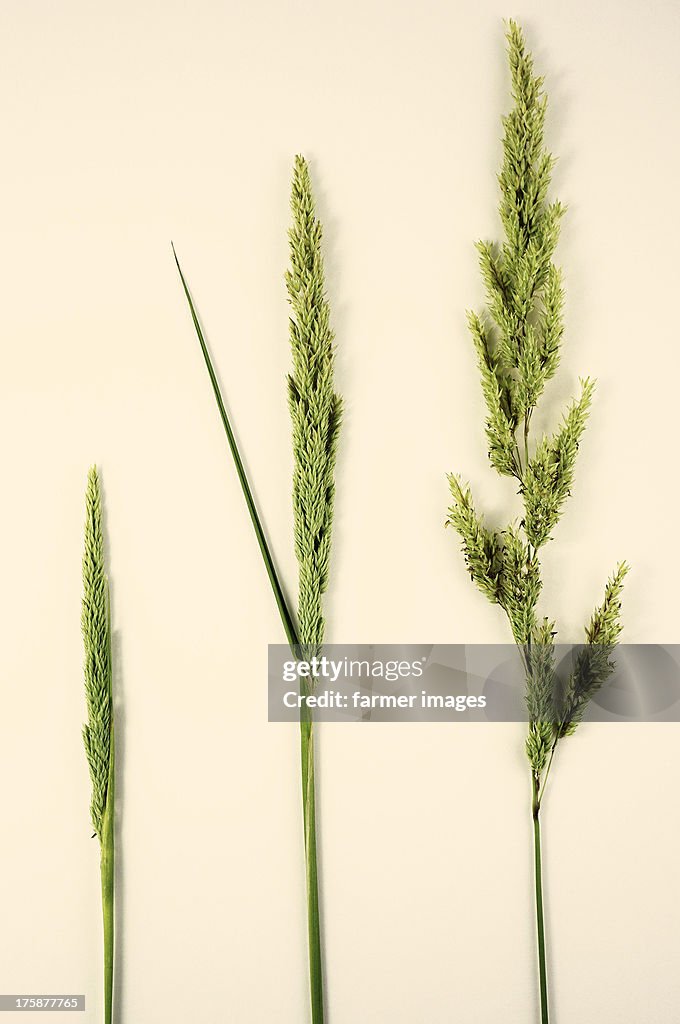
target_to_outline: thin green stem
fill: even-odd
[[[321,944],[320,914],[317,857],[314,736],[313,724],[308,711],[304,711],[300,721],[301,737],[302,791],[303,811],[307,898],[307,916],[311,1011],[313,1024],[324,1024],[324,992]]]
[[[523,433],[525,464],[525,472],[529,462],[529,434],[531,413],[528,411],[524,418],[524,429]]]
[[[553,762],[558,741],[558,737],[553,741],[547,765],[543,773],[541,786],[537,798],[539,811],[541,805],[547,782]]]
[[[225,406],[217,378],[194,304],[173,244],[173,253],[183,288],[209,376],[218,408],[247,507],[277,606],[289,644],[294,649],[299,646],[296,628],[284,594],[259,516],[235,437]]]
[[[541,1024],[549,1024],[546,956],[542,874],[540,815],[540,778],[534,772],[533,777],[533,788],[532,811],[534,844],[535,886],[535,894],[537,945],[538,952]]]
[[[110,740],[111,748],[106,804],[102,825],[100,864],[103,923],[104,967],[104,1024],[112,1024],[113,1014],[114,935],[115,929],[114,921],[115,853],[115,821],[114,804],[115,800],[114,761],[114,739],[112,722]]]

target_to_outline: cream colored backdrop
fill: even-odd
[[[447,470],[463,471],[493,518],[513,495],[486,464],[479,386],[463,312],[483,300],[472,241],[499,235],[496,188],[501,114],[509,107],[502,16],[519,16],[550,90],[548,143],[560,157],[552,191],[570,206],[559,250],[568,288],[566,348],[538,424],[550,428],[582,374],[600,382],[569,508],[546,555],[545,606],[558,615],[564,641],[577,639],[613,565],[624,556],[633,564],[624,609],[630,641],[678,641],[677,558],[678,445],[677,198],[680,11],[673,1],[526,3],[516,12],[499,2],[368,0],[285,2],[5,0],[0,13],[1,166],[0,273],[2,531],[0,535],[0,771],[1,785],[0,991],[87,992],[86,1024],[101,1020],[98,852],[88,822],[89,786],[79,730],[84,716],[79,615],[83,496],[88,464],[99,463],[105,488],[121,717],[119,934],[122,1024],[302,1023],[308,1020],[297,733],[266,722],[266,644],[283,639],[171,259],[174,238],[201,311],[281,570],[291,593],[297,582],[291,539],[289,426],[284,381],[289,362],[285,288],[289,176],[295,151],[308,155],[326,233],[326,257],[346,414],[338,467],[337,528],[328,616],[330,641],[506,641],[502,615],[474,592],[445,521]],[[522,726],[447,726],[322,727],[320,741],[320,798],[329,1024],[524,1024],[536,1018],[528,789]],[[675,1024],[680,1000],[680,726],[585,726],[563,751],[551,785],[544,826],[554,1024]]]

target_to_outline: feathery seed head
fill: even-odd
[[[324,268],[321,250],[322,228],[316,216],[308,166],[302,155],[295,158],[291,198],[293,223],[289,232],[290,268],[285,276],[291,309],[290,328],[293,368],[289,380],[289,406],[292,419],[294,463],[293,491],[295,546],[299,567],[299,594],[298,613],[302,645],[320,645],[325,629],[322,607],[322,597],[328,582],[334,496],[334,469],[342,405],[340,397],[333,390],[334,337],[330,325],[330,310],[325,294]]]
[[[564,208],[560,202],[547,200],[554,159],[544,146],[546,98],[518,23],[508,22],[507,37],[513,107],[503,119],[503,162],[498,178],[501,196],[499,210],[505,238],[500,247],[486,241],[477,243],[479,264],[487,295],[488,318],[468,313],[468,324],[477,356],[487,413],[486,432],[490,462],[499,473],[517,478],[525,512],[519,528],[513,525],[500,532],[488,530],[474,505],[471,493],[455,476],[448,477],[453,501],[447,521],[459,534],[468,571],[480,590],[507,613],[516,643],[522,647],[526,670],[526,698],[530,722],[527,753],[536,776],[544,770],[555,738],[573,730],[589,700],[611,672],[610,654],[620,635],[620,599],[627,566],[621,564],[607,585],[603,604],[596,610],[586,631],[587,643],[568,685],[563,707],[557,708],[557,683],[554,670],[554,623],[546,619],[539,623],[535,612],[542,585],[537,551],[550,539],[573,485],[575,463],[593,397],[594,381],[582,379],[580,397],[571,403],[556,434],[540,439],[531,458],[529,451],[530,420],[547,383],[556,373],[564,330],[562,274],[553,262]]]
[[[108,581],[105,572],[100,485],[96,466],[89,470],[86,495],[85,539],[83,561],[83,593],[81,622],[85,653],[84,669],[86,702],[88,719],[83,728],[83,737],[92,785],[91,816],[94,831],[101,840],[103,818],[107,803],[110,762],[112,755],[112,737],[113,715],[112,711],[110,614]]]

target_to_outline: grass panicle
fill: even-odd
[[[87,722],[83,727],[83,735],[92,786],[91,813],[92,826],[97,836],[102,839],[103,820],[107,802],[112,744],[112,670],[108,579],[105,571],[100,486],[96,467],[91,467],[88,476],[86,498],[85,540],[82,569],[83,575],[82,630],[85,652],[84,670],[87,711]]]
[[[299,636],[305,660],[317,653],[324,638],[325,627],[322,599],[328,583],[335,487],[334,472],[342,403],[333,386],[334,351],[329,307],[325,294],[323,259],[321,250],[322,226],[316,216],[308,166],[302,155],[295,158],[291,195],[292,226],[289,231],[290,265],[286,280],[291,311],[289,327],[293,366],[288,382],[289,405],[292,423],[294,464],[293,497],[295,548],[299,571],[298,600]],[[311,716],[305,711],[301,716],[302,789],[307,892],[311,1003],[313,1024],[322,1024],[325,1011],[317,861],[314,733]]]
[[[303,157],[298,155],[295,161],[291,198],[293,224],[289,231],[290,269],[285,275],[291,311],[289,329],[293,367],[288,379],[289,405],[291,415],[294,459],[293,496],[295,548],[299,569],[298,623],[300,640],[303,645],[320,645],[323,641],[325,626],[322,607],[322,596],[328,584],[335,486],[334,471],[342,402],[333,389],[333,335],[330,325],[330,310],[325,294],[323,259],[321,251],[322,225],[316,217],[308,166]]]
[[[549,1020],[539,812],[558,741],[575,729],[591,699],[613,670],[612,654],[621,632],[621,593],[628,566],[622,563],[607,584],[603,601],[586,629],[586,641],[563,694],[556,678],[554,661],[555,623],[537,613],[542,584],[539,550],[551,539],[573,487],[576,460],[592,402],[595,382],[583,379],[580,396],[570,404],[557,431],[531,444],[530,428],[533,413],[548,382],[557,371],[564,331],[564,294],[561,271],[553,261],[564,207],[548,197],[554,159],[543,144],[547,100],[519,25],[510,20],[506,34],[514,105],[503,121],[503,164],[498,178],[501,196],[499,211],[505,238],[500,246],[484,240],[477,244],[480,269],[486,290],[487,314],[468,313],[468,323],[479,367],[486,412],[486,434],[490,463],[501,474],[515,479],[524,507],[521,522],[496,531],[488,528],[476,507],[469,487],[453,474],[449,478],[452,501],[447,522],[458,533],[467,569],[479,590],[505,611],[526,669],[526,700],[529,722],[526,751],[531,769],[540,1009],[542,1024]]]

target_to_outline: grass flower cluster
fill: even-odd
[[[529,725],[526,747],[531,773],[541,1022],[549,1020],[541,859],[540,810],[546,783],[559,741],[574,731],[592,697],[607,679],[613,668],[611,656],[621,631],[620,613],[622,586],[628,567],[622,562],[606,584],[604,598],[587,627],[585,640],[565,687],[560,686],[554,665],[555,621],[537,612],[542,585],[540,551],[551,539],[573,485],[576,459],[593,397],[594,383],[589,379],[582,380],[580,394],[572,401],[555,433],[531,443],[531,418],[547,384],[558,368],[564,329],[562,276],[553,260],[564,207],[547,199],[554,159],[544,146],[546,97],[519,25],[510,21],[507,36],[514,107],[504,119],[503,162],[499,176],[501,220],[505,236],[503,244],[477,243],[480,267],[486,288],[488,316],[467,315],[477,357],[486,409],[486,435],[491,465],[502,475],[514,479],[523,503],[522,519],[499,531],[486,526],[474,503],[470,488],[454,475],[449,478],[452,500],[447,523],[458,533],[469,574],[482,593],[505,612],[524,661]]]
[[[96,467],[89,471],[86,494],[86,511],[83,565],[82,631],[85,653],[84,667],[87,722],[83,728],[83,737],[92,786],[91,819],[94,832],[99,841],[104,948],[104,1024],[111,1024],[113,1011],[115,824],[114,719],[112,685],[112,664],[109,586],[105,566],[100,485]]]
[[[322,226],[316,217],[308,166],[300,155],[295,161],[291,200],[293,224],[289,232],[290,268],[285,277],[292,314],[288,325],[294,366],[288,381],[294,460],[293,495],[295,549],[299,570],[298,595],[298,633],[301,657],[306,661],[320,652],[325,632],[322,598],[328,584],[335,486],[334,471],[342,402],[333,387],[333,342],[329,306],[325,296],[324,268],[321,250]],[[320,927],[316,829],[314,730],[310,713],[305,710],[301,716],[301,757],[312,1017],[314,1024],[324,1021],[323,970]]]

